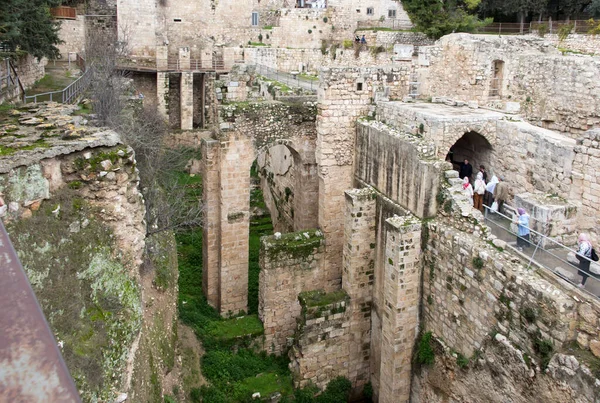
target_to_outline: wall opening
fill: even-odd
[[[499,60],[495,60],[492,64],[492,79],[491,79],[489,95],[491,97],[502,97],[502,88],[504,72],[504,61]]]
[[[491,171],[493,148],[486,138],[476,132],[472,131],[464,134],[450,149],[445,160],[452,162],[454,169],[458,170],[461,162],[462,163],[466,158],[473,167],[473,174],[472,179],[474,179],[480,165],[483,165],[488,173],[488,177]]]

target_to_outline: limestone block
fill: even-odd
[[[589,344],[589,347],[592,352],[595,356],[600,358],[600,341],[598,340],[591,340]]]

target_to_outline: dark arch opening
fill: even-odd
[[[489,174],[491,171],[493,148],[486,138],[476,132],[472,131],[464,134],[450,149],[445,159],[453,163],[454,169],[458,170],[460,163],[462,163],[466,158],[473,167],[473,175],[472,179],[475,179],[476,172],[478,172],[480,165],[483,165],[488,173],[488,180],[490,179]]]

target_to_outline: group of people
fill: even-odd
[[[459,164],[459,176],[463,181],[463,190],[470,200],[472,205],[477,209],[483,212],[486,205],[494,210],[500,211],[505,201],[509,199],[510,195],[510,188],[502,179],[494,175],[488,183],[487,178],[488,176],[484,166],[480,164],[474,183],[471,185],[471,179],[473,172],[473,167],[466,158],[464,161]]]
[[[355,35],[354,43],[355,42],[357,44],[366,44],[367,42],[365,36],[366,35],[362,35],[362,37],[359,37],[359,35]]]
[[[487,183],[487,173],[484,166],[480,164],[475,181],[471,185],[471,178],[473,174],[473,167],[466,158],[464,161],[459,164],[459,176],[463,181],[462,187],[465,194],[469,197],[474,208],[484,212],[484,208],[487,207],[493,212],[501,211],[505,201],[511,197],[511,192],[508,184],[504,182],[502,177],[492,176],[491,180]],[[583,288],[587,280],[591,273],[590,269],[591,261],[597,261],[598,257],[587,234],[583,233],[578,236],[578,248],[576,256],[579,262],[578,269],[582,279],[579,287]],[[516,217],[512,220],[517,227],[517,234],[516,245],[518,250],[522,251],[530,246],[530,217],[524,208],[518,208]]]

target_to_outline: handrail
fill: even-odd
[[[576,284],[570,279],[565,277],[564,273],[557,272],[555,268],[549,267],[535,258],[538,252],[547,254],[557,261],[567,266],[567,268],[575,269],[579,276],[584,274],[593,280],[594,284],[598,284],[600,281],[597,274],[592,272],[586,272],[577,265],[568,261],[564,258],[553,252],[560,248],[564,249],[565,251],[574,253],[580,259],[586,260],[591,264],[598,263],[584,256],[579,255],[577,251],[539,232],[528,227],[529,231],[539,237],[537,244],[530,240],[525,242],[536,247],[531,256],[523,255],[529,259],[528,267],[534,264],[540,267],[548,270],[554,274],[559,276],[575,286]],[[485,219],[486,225],[493,224],[513,236],[518,237],[517,233],[513,232],[510,228],[506,228],[490,218],[493,215],[497,215],[510,221],[514,222],[513,218],[496,211],[492,212],[489,206],[485,205],[483,206],[486,210]],[[552,248],[542,247],[542,240],[548,240],[557,246]],[[588,290],[582,289],[587,293],[596,296]],[[515,249],[510,245],[506,245],[512,249]]]
[[[83,75],[76,80],[64,89],[59,91],[53,91],[27,96],[24,91],[23,101],[26,105],[30,99],[33,103],[37,103],[39,98],[48,96],[50,102],[55,101],[63,103],[70,103],[79,97],[79,95],[86,90],[90,83],[90,71],[86,70]]]
[[[0,360],[3,364],[0,368],[0,379],[2,379],[2,395],[12,401],[38,401],[76,403],[81,402],[76,388],[63,359],[52,332],[47,322],[2,222],[0,220],[0,274],[2,278],[0,282],[0,304],[3,308],[0,312]]]

